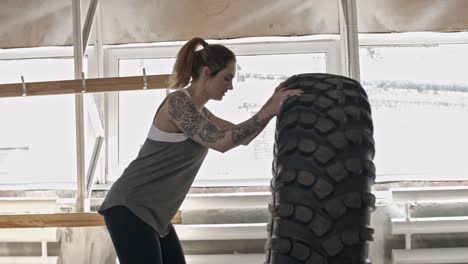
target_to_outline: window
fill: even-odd
[[[125,168],[136,156],[141,146],[144,142],[150,129],[155,112],[166,96],[166,89],[162,90],[132,91],[119,93],[119,144],[119,175]],[[127,59],[119,61],[119,76],[134,76],[142,74],[142,67],[145,67],[147,75],[160,74],[168,74],[172,71],[172,67],[175,62],[175,58],[167,58],[165,59]]]
[[[237,57],[237,75],[233,84],[234,90],[228,92],[223,100],[219,102],[215,101],[208,103],[207,107],[216,115],[235,123],[239,123],[248,119],[258,111],[273,93],[275,87],[290,76],[300,73],[309,72],[326,72],[326,53],[315,53],[264,55],[241,55]],[[261,134],[247,146],[241,146],[222,154],[211,150],[197,176],[199,182],[206,180],[213,182],[225,180],[266,184],[267,180],[271,178],[271,166],[273,155],[275,120],[272,120]]]
[[[294,41],[288,38],[287,41],[258,42],[252,41],[243,43],[239,41],[223,43],[237,54],[237,75],[234,80],[234,90],[229,92],[221,102],[209,102],[207,106],[213,113],[220,117],[235,123],[244,121],[252,116],[266,102],[276,86],[291,75],[308,72],[338,72],[337,67],[338,63],[337,46],[335,40],[319,41],[304,40]],[[242,146],[223,154],[214,151],[210,151],[197,177],[195,185],[266,185],[271,177],[271,167],[275,121],[273,119],[267,128],[247,147]],[[115,126],[118,131],[118,140],[113,144],[118,144],[117,170],[109,175],[110,180],[115,180],[136,156],[148,133],[154,114],[168,91],[164,90],[153,90],[134,92],[119,92],[118,103],[111,107],[110,112],[117,113],[119,122]],[[172,70],[176,54],[182,45],[177,46],[169,46],[118,48],[108,50],[108,75],[135,76],[142,75],[142,67],[146,68],[147,74],[169,74]]]
[[[468,44],[451,44],[424,43],[405,45],[366,45],[360,47],[361,77],[372,104],[377,152],[375,162],[378,169],[378,181],[402,181],[419,180],[423,181],[438,180],[443,181],[464,180],[468,179],[468,170],[465,165],[468,161],[466,153],[468,142],[466,138],[468,130],[468,76],[465,72],[468,67]]]
[[[34,184],[67,183],[76,182],[76,156],[74,95],[61,95],[59,96],[44,96],[17,98],[0,98],[0,122],[3,126],[0,130],[0,185],[17,185]],[[58,58],[10,59],[0,59],[0,83],[17,83],[21,81],[20,76],[24,76],[26,82],[30,82],[54,80],[73,79],[73,59],[64,57]]]

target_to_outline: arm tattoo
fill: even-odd
[[[228,130],[230,130],[232,134],[231,138],[234,147],[242,144],[247,145],[265,128],[269,120],[260,120],[258,114],[246,121],[237,125],[231,129],[227,130],[221,130],[214,124],[208,120],[208,116],[212,115],[210,111],[205,108],[201,111],[205,114],[205,118],[202,114],[196,107],[189,97],[184,94],[175,92],[168,99],[168,112],[170,116],[184,132],[188,136],[192,138],[196,135],[205,142],[212,143],[224,138]]]
[[[209,122],[205,122],[202,126],[199,135],[204,141],[209,142],[214,142],[224,137],[224,132],[220,130],[213,124]]]
[[[207,142],[213,142],[224,137],[224,132],[220,130],[213,124],[205,119],[190,99],[190,98],[185,95],[178,93],[174,93],[168,100],[169,108],[168,112],[171,117],[183,130],[187,136],[192,137],[197,135],[203,140]]]
[[[232,140],[235,146],[243,143],[247,143],[247,144],[264,129],[268,122],[261,122],[256,114],[252,118],[238,125],[234,128],[232,130]]]
[[[206,118],[206,119],[210,119],[212,115],[212,114],[205,106],[202,110],[204,115]]]

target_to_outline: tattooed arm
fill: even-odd
[[[211,113],[207,108],[203,108],[203,112],[206,118],[211,121],[216,125],[223,130],[225,130],[232,129],[233,133],[233,137],[237,138],[240,136],[239,133],[244,133],[246,132],[239,131],[238,126],[241,125],[241,124],[236,125],[226,120],[220,118]],[[268,123],[267,121],[263,126],[262,128],[256,129],[257,132],[248,137],[247,137],[240,141],[242,145],[248,145],[252,140],[258,136]],[[255,125],[253,121],[254,119],[259,117],[256,114],[255,118],[252,118],[242,123],[244,127],[252,127],[254,130],[253,126]]]
[[[189,137],[193,140],[207,147],[221,152],[225,152],[241,144],[247,144],[261,132],[272,118],[278,113],[282,103],[289,96],[297,95],[303,91],[291,90],[287,91],[282,89],[275,93],[256,115],[244,122],[230,127],[226,129],[221,129],[214,123],[202,115],[193,102],[191,98],[182,92],[175,92],[170,95],[168,99],[168,113],[171,120]]]
[[[264,122],[257,112],[253,117],[246,121],[237,125],[234,129],[233,127],[232,133],[233,141],[238,142],[243,145],[247,145],[261,133],[266,126],[267,126],[268,122],[271,118],[266,122]],[[243,126],[243,130],[238,127]]]
[[[213,114],[205,107],[202,110],[203,113],[205,117],[219,127],[220,129],[225,130],[235,127],[236,125],[226,120],[220,118]]]
[[[225,152],[241,144],[245,139],[249,138],[258,133],[262,130],[273,116],[259,113],[250,119],[242,123],[227,129],[222,129],[201,114],[192,101],[185,93],[179,92],[175,92],[168,97],[168,112],[171,119],[186,135],[195,141],[205,146],[221,152]]]

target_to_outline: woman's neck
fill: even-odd
[[[208,102],[209,98],[207,94],[201,86],[200,84],[196,83],[192,83],[188,88],[187,86],[187,90],[191,95],[192,99],[194,103],[198,109],[202,109],[207,102]]]

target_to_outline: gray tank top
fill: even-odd
[[[125,206],[141,219],[156,230],[162,238],[168,233],[172,220],[185,198],[208,151],[206,147],[197,143],[181,133],[169,133],[159,130],[156,126],[152,125],[147,138],[140,150],[136,159],[131,162],[120,177],[111,187],[98,211],[101,215],[104,210],[119,205]],[[188,91],[184,90],[189,96]]]

